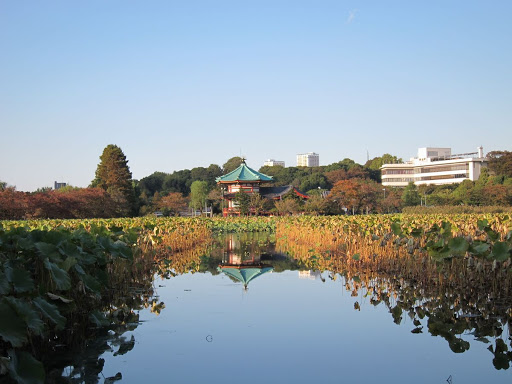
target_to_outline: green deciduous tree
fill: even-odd
[[[302,192],[307,192],[313,189],[325,189],[329,187],[329,184],[326,178],[323,174],[319,173],[314,173],[302,179],[299,187]]]
[[[373,170],[380,170],[380,167],[384,164],[399,164],[404,163],[402,159],[387,153],[380,157],[376,157],[367,161],[366,165],[364,166]]]
[[[506,151],[493,151],[489,153],[488,152],[487,157],[489,160],[488,166],[490,171],[494,174],[503,176],[512,177],[512,152]]]
[[[412,206],[419,205],[421,201],[421,199],[416,186],[413,182],[409,182],[409,183],[405,188],[403,192],[401,197],[404,204],[404,206]]]
[[[191,185],[190,200],[190,204],[191,208],[195,209],[199,209],[201,212],[205,205],[209,191],[208,182],[196,180]]]
[[[95,177],[90,186],[100,188],[106,191],[110,194],[119,207],[118,214],[122,216],[129,215],[133,215],[136,207],[134,190],[132,183],[132,175],[127,164],[128,162],[120,147],[111,144],[104,148],[96,172]]]
[[[226,174],[234,170],[238,167],[239,167],[242,162],[242,158],[237,156],[229,159],[223,166],[223,174]]]
[[[248,214],[250,210],[251,198],[248,193],[244,192],[241,190],[235,194],[234,200],[241,215],[246,215]]]

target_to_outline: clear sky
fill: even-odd
[[[87,186],[93,178],[103,148],[110,143],[120,146],[126,155],[134,178],[140,179],[156,171],[171,172],[177,170],[223,163],[232,156],[245,155],[251,167],[258,169],[268,157],[285,161],[288,167],[296,165],[296,153],[319,152],[322,166],[349,157],[362,164],[367,158],[390,153],[406,159],[416,155],[418,146],[452,147],[454,153],[473,152],[481,144],[485,150],[512,150],[512,1],[411,1],[361,0],[341,1],[262,0],[254,1],[103,1],[18,1],[0,0],[0,179],[26,192],[61,181],[77,186]]]

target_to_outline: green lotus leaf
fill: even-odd
[[[67,257],[63,262],[59,263],[59,267],[65,271],[67,272],[77,263],[77,259],[74,257]]]
[[[482,230],[487,227],[488,227],[488,220],[486,219],[480,219],[478,220],[477,221],[477,225],[480,230]]]
[[[97,240],[98,245],[105,250],[105,251],[110,252],[112,248],[112,241],[107,237],[99,237]]]
[[[19,238],[17,242],[17,248],[24,251],[33,250],[34,248],[34,243],[32,239],[28,238]]]
[[[86,288],[94,292],[99,293],[101,290],[101,285],[97,279],[90,275],[86,274],[82,276],[81,277],[81,278]]]
[[[33,299],[34,305],[39,309],[42,314],[56,325],[58,329],[63,329],[66,323],[66,318],[61,315],[58,309],[55,305],[49,303],[41,297],[37,297]]]
[[[444,247],[443,249],[437,251],[435,250],[429,250],[429,254],[434,260],[439,261],[445,260],[453,257],[453,254],[448,247]]]
[[[420,228],[416,228],[412,230],[410,234],[414,237],[416,238],[422,236],[423,234],[423,230]]]
[[[49,270],[52,278],[58,290],[67,290],[71,288],[71,280],[69,274],[64,270],[58,267],[57,264],[51,262],[45,258],[44,263],[45,268]]]
[[[452,236],[452,226],[450,222],[442,222],[440,233],[444,238],[448,238]]]
[[[80,275],[85,275],[85,271],[84,270],[80,264],[75,264],[74,267],[75,271]]]
[[[45,380],[45,376],[43,364],[37,360],[30,354],[28,352],[9,350],[9,356],[11,360],[9,366],[9,375],[19,384],[43,384]]]
[[[124,242],[118,240],[118,241],[114,242],[112,246],[112,249],[115,253],[117,257],[118,256],[126,259],[131,260],[133,259],[133,253],[131,248],[127,246]]]
[[[21,319],[26,323],[27,328],[39,336],[43,332],[44,326],[44,322],[42,321],[38,312],[36,312],[30,303],[22,299],[11,297],[6,297],[5,299],[16,312]]]
[[[477,255],[482,255],[488,252],[490,248],[490,244],[485,242],[480,241],[476,241],[472,243],[469,249],[470,252]]]
[[[456,237],[449,240],[448,245],[450,251],[458,254],[462,254],[466,252],[467,251],[469,247],[469,242],[468,244],[467,240],[462,237]]]
[[[96,310],[89,314],[89,320],[93,323],[98,327],[104,327],[109,326],[110,322],[105,316],[102,312]]]
[[[10,350],[8,353],[11,360],[9,366],[9,373],[12,379],[13,379],[19,384],[42,384],[45,380],[45,371],[42,363],[37,360],[30,354],[26,352]]]
[[[28,292],[34,289],[34,281],[31,276],[30,272],[23,269],[18,268],[14,267],[14,268],[9,267],[5,269],[5,273],[8,281],[13,284],[15,291],[20,293],[24,292]]]
[[[15,347],[20,347],[27,341],[26,330],[25,325],[23,321],[12,307],[4,300],[0,301],[0,338],[9,343]]]
[[[80,251],[78,247],[74,244],[70,242],[66,242],[59,245],[58,249],[59,251],[63,256],[67,256],[69,258],[78,258],[80,255]]]
[[[53,261],[60,261],[60,253],[58,252],[58,248],[53,244],[48,243],[44,242],[36,242],[35,246],[39,253],[43,258],[48,258]]]
[[[492,259],[499,261],[503,261],[507,260],[510,256],[510,249],[509,245],[505,242],[496,242],[493,246],[492,253],[488,256]]]
[[[9,293],[10,289],[10,285],[4,272],[5,271],[0,270],[0,295],[5,295]]]
[[[402,234],[402,230],[399,222],[393,222],[391,225],[391,229],[393,233],[397,236],[398,236]]]
[[[489,228],[486,228],[484,229],[487,235],[491,241],[496,241],[498,240],[500,236],[499,233],[496,232]]]

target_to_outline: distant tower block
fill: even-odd
[[[54,189],[57,190],[59,189],[67,186],[67,184],[63,182],[59,182],[55,181],[54,184]]]
[[[297,157],[297,166],[315,167],[319,166],[319,154],[313,152],[309,152],[309,153],[302,154],[298,154]]]
[[[284,161],[280,161],[272,159],[268,159],[268,160],[264,162],[264,166],[280,166],[285,167],[285,163]]]

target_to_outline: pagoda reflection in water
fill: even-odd
[[[240,237],[236,235],[231,235],[226,238],[224,252],[222,258],[222,262],[218,267],[219,272],[222,272],[235,281],[238,281],[242,283],[245,291],[247,291],[249,282],[260,276],[273,270],[273,266],[268,263],[261,262],[262,253],[258,243],[249,243],[240,240]]]

